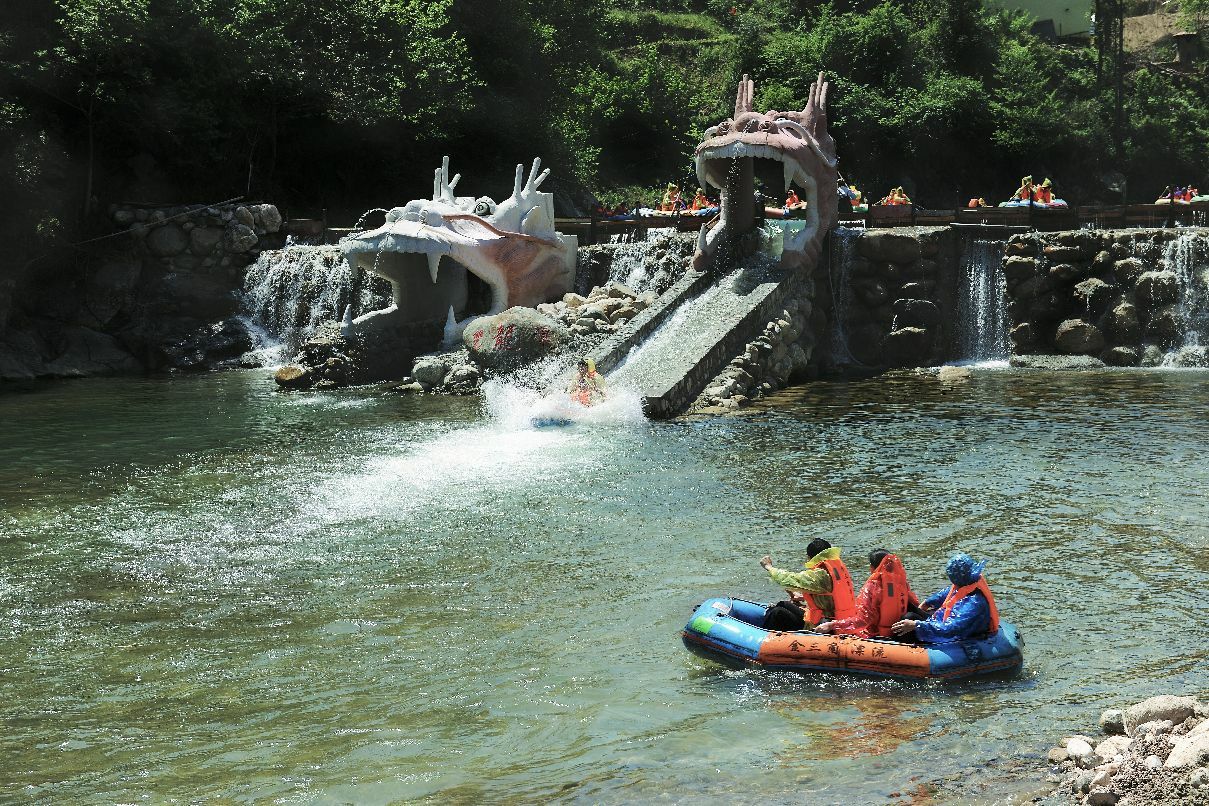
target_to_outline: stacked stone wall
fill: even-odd
[[[1188,327],[1187,313],[1180,308],[1189,292],[1188,279],[1179,277],[1164,257],[1166,245],[1181,236],[1209,242],[1209,230],[1164,229],[1148,230],[1075,231],[1058,233],[1030,233],[1013,237],[1008,243],[1003,264],[1008,286],[1013,352],[1017,354],[1057,354],[1090,356],[1115,366],[1157,365],[1166,354],[1181,345]],[[1191,281],[1205,285],[1204,276]]]

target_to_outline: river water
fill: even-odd
[[[0,800],[117,802],[215,799],[278,802],[593,802],[859,803],[1023,801],[1041,788],[1046,748],[1065,733],[1093,728],[1099,712],[1156,693],[1205,691],[1209,670],[1203,591],[1209,587],[1207,374],[1187,370],[1055,374],[978,370],[966,384],[908,375],[815,384],[780,395],[775,410],[697,422],[650,423],[629,415],[573,428],[531,430],[506,413],[486,416],[475,399],[401,398],[366,390],[301,396],[275,393],[261,371],[166,379],[79,380],[0,397],[0,721]],[[1019,623],[1027,641],[1025,671],[1017,678],[954,685],[908,684],[729,669],[685,652],[677,635],[694,604],[715,593],[777,597],[756,563],[764,552],[792,567],[815,534],[841,545],[859,582],[864,553],[880,545],[901,553],[920,592],[939,588],[944,559],[957,548],[985,557],[1004,617]]]

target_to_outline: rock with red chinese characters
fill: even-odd
[[[475,363],[494,370],[511,370],[544,357],[571,340],[571,332],[559,322],[531,308],[514,307],[494,316],[485,316],[472,321],[463,332],[463,341]]]

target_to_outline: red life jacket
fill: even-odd
[[[993,635],[999,630],[999,617],[996,604],[984,577],[980,577],[978,581],[972,584],[959,588],[955,585],[951,586],[950,590],[941,606],[942,621],[947,621],[956,603],[976,591],[981,592],[987,602],[989,611],[989,619],[988,634]]]
[[[812,624],[818,624],[826,618],[816,598],[830,597],[834,605],[834,620],[850,618],[855,615],[855,596],[851,577],[842,560],[837,557],[823,561],[820,565],[830,575],[832,583],[832,592],[828,594],[803,592],[808,610],[807,620]]]
[[[880,579],[881,601],[873,603],[877,610],[877,622],[868,626],[871,636],[889,637],[893,635],[890,627],[906,615],[910,594],[910,589],[905,570],[897,556],[890,554],[883,558],[869,580]]]

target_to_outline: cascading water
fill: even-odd
[[[1209,346],[1209,241],[1195,233],[1186,233],[1164,244],[1163,263],[1176,276],[1179,286],[1178,313],[1184,329],[1183,343],[1165,355],[1163,366],[1184,366],[1192,357],[1195,364],[1203,363],[1205,348]],[[1203,354],[1197,359],[1189,354],[1194,352]]]
[[[958,300],[958,353],[961,360],[978,362],[1005,360],[1010,356],[1008,328],[1006,281],[1002,264],[1005,248],[1005,241],[977,239],[963,243],[962,274]]]
[[[377,277],[366,277],[358,284],[354,273],[337,246],[294,246],[263,252],[246,273],[243,298],[244,311],[251,323],[266,335],[267,341],[261,349],[278,347],[281,353],[296,350],[323,320],[339,320],[348,304],[360,313],[385,307],[391,303],[390,285]]]
[[[636,292],[641,293],[648,290],[654,290],[658,293],[666,289],[657,287],[668,283],[660,283],[659,270],[660,266],[655,253],[667,247],[667,240],[675,235],[675,229],[653,229],[648,231],[645,240],[626,243],[618,246],[609,269],[609,280],[622,283]]]
[[[864,231],[859,228],[837,227],[832,230],[830,237],[828,272],[832,301],[830,329],[830,352],[832,362],[837,365],[847,365],[859,362],[851,355],[848,344],[847,320],[853,297],[851,285],[851,267],[855,252],[856,241]]]

